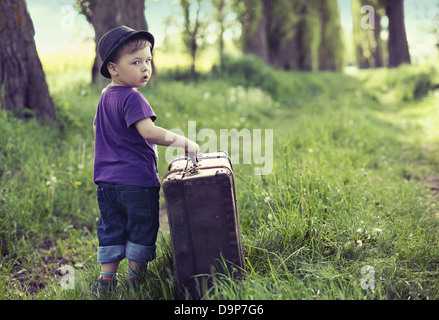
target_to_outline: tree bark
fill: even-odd
[[[268,44],[267,37],[267,20],[265,12],[266,0],[262,1],[258,0],[244,0],[245,7],[245,11],[240,18],[243,32],[243,49],[245,53],[255,55],[267,63],[269,62]]]
[[[387,15],[389,22],[388,28],[389,32],[388,44],[389,62],[389,67],[396,67],[404,63],[411,63],[404,21],[404,5],[403,0],[387,0],[385,4],[386,15]]]
[[[375,43],[376,43],[374,52],[373,53],[374,60],[375,64],[375,68],[379,68],[384,66],[383,55],[382,49],[381,30],[381,15],[377,13],[377,10],[375,10],[375,27],[374,31]]]
[[[112,29],[122,25],[125,25],[136,30],[148,30],[148,26],[144,15],[145,7],[144,0],[78,0],[80,12],[86,16],[87,21],[93,25],[95,32],[96,55],[92,69],[92,81],[96,82],[100,80],[109,80],[100,75],[99,69],[102,62],[98,52],[98,43],[103,35]]]
[[[0,0],[0,43],[1,47],[0,54],[0,107],[9,110],[13,110],[16,115],[24,117],[33,116],[41,120],[48,118],[56,118],[55,106],[49,92],[44,73],[36,48],[34,37],[35,33],[32,21],[29,14],[24,0]]]
[[[330,70],[342,70],[342,53],[341,28],[339,20],[339,11],[337,2],[334,0],[328,0],[326,1],[322,1],[320,7],[321,34],[321,38],[319,52],[319,70],[323,71]]]

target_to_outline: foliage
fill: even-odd
[[[186,133],[188,121],[197,121],[197,129],[210,128],[216,132],[223,128],[274,129],[273,173],[265,176],[254,176],[254,164],[235,164],[235,173],[239,211],[246,265],[244,279],[234,282],[229,275],[213,275],[214,286],[206,299],[437,299],[438,289],[438,235],[437,198],[419,182],[439,170],[439,162],[425,152],[425,143],[437,155],[439,136],[430,134],[427,141],[424,133],[438,121],[437,96],[429,93],[419,100],[385,100],[383,96],[400,90],[400,81],[390,87],[391,79],[401,79],[415,71],[411,67],[383,70],[380,74],[364,71],[357,77],[334,73],[288,73],[271,70],[248,56],[237,61],[229,60],[223,72],[203,76],[203,81],[191,82],[160,80],[142,89],[158,116],[157,124],[169,129],[178,128]],[[84,69],[77,70],[76,82],[48,71],[50,89],[64,122],[41,125],[33,120],[19,121],[3,110],[0,115],[0,240],[2,244],[0,298],[7,299],[95,299],[88,290],[100,272],[96,261],[96,221],[98,214],[92,178],[93,137],[91,125],[101,88],[90,86]],[[123,262],[120,272],[121,285],[111,299],[171,299],[175,298],[169,233],[164,229],[158,244],[158,259],[152,263],[140,290],[135,294],[126,286],[127,264]],[[56,269],[65,264],[75,267],[75,289],[65,291],[60,285],[61,273]],[[374,288],[363,288],[364,266],[374,267]],[[165,149],[159,148],[160,176],[166,172]],[[389,85],[385,92],[377,89],[383,84]]]
[[[414,67],[407,65],[402,65],[399,69],[377,70],[370,74],[369,79],[365,79],[365,81],[370,83],[372,87],[380,92],[393,96],[396,101],[404,101],[419,100],[429,95],[429,93],[438,88],[439,84],[439,69],[434,65],[430,64],[426,64],[422,66]]]

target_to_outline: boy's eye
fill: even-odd
[[[134,65],[138,65],[139,63],[139,61],[137,61],[133,62]]]

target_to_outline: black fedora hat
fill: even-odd
[[[100,71],[103,76],[107,78],[111,78],[111,76],[107,69],[107,65],[112,54],[119,46],[127,40],[135,36],[142,36],[151,43],[151,52],[153,48],[155,40],[153,35],[146,31],[137,31],[133,29],[126,26],[120,26],[109,31],[101,38],[98,44],[98,51],[100,56],[103,61]]]

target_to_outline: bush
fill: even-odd
[[[400,97],[402,101],[418,100],[428,95],[429,91],[434,89],[433,83],[437,75],[437,70],[429,66],[413,66],[405,65],[393,70],[389,70],[387,81],[390,88],[395,89]]]
[[[215,65],[212,70],[212,74],[216,77],[228,77],[233,85],[240,85],[247,88],[252,87],[258,87],[266,91],[272,95],[276,93],[277,84],[276,83],[274,73],[275,71],[263,61],[255,56],[249,55],[245,55],[237,59],[225,55],[222,66]]]
[[[415,99],[419,99],[427,95],[429,91],[433,88],[432,77],[431,73],[427,74],[421,73],[414,79],[413,98]]]

